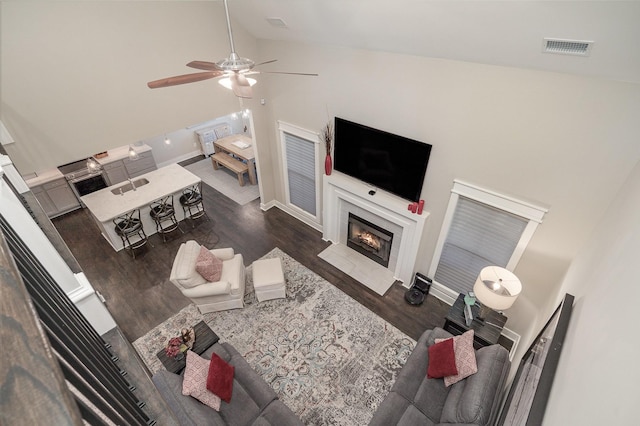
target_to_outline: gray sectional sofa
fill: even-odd
[[[399,374],[390,392],[378,408],[369,426],[381,426],[398,425],[405,426],[422,425],[426,426],[441,425],[473,425],[484,426],[493,425],[498,414],[502,391],[510,369],[510,363],[507,350],[499,345],[487,346],[476,351],[476,359],[478,372],[446,388],[443,379],[427,379],[426,374],[428,363],[428,347],[435,343],[435,338],[448,338],[452,335],[439,328],[424,332],[418,341],[414,350]]]
[[[291,410],[278,399],[276,394],[250,366],[242,356],[229,343],[216,343],[201,356],[209,360],[213,351],[235,368],[232,397],[229,404],[222,402],[220,413],[191,397],[182,395],[182,376],[162,370],[155,374],[152,379],[159,392],[178,421],[180,425],[190,425],[197,426],[210,425],[301,426],[302,422]]]
[[[499,410],[501,393],[510,370],[510,363],[507,350],[497,344],[476,350],[477,373],[449,387],[445,387],[443,379],[427,379],[428,347],[434,343],[436,338],[452,337],[449,333],[439,328],[424,332],[400,373],[390,392],[376,411],[370,425],[374,426],[455,425],[471,425],[484,426],[493,425]],[[220,413],[191,397],[182,395],[182,377],[164,370],[160,371],[153,376],[154,383],[181,425],[220,425],[287,426],[302,425],[300,419],[278,399],[275,393],[229,343],[216,343],[201,356],[208,360],[213,351],[236,368],[231,403],[222,403]]]

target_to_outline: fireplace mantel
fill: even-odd
[[[347,232],[343,229],[349,211],[354,208],[363,210],[390,223],[394,224],[400,235],[394,234],[394,243],[395,261],[389,264],[389,269],[393,274],[394,279],[401,280],[406,288],[411,285],[424,228],[430,213],[423,211],[421,215],[412,213],[407,209],[409,201],[400,198],[367,185],[360,181],[334,171],[333,175],[323,176],[323,239],[334,244],[344,244],[343,234]]]

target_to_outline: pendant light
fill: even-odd
[[[130,160],[136,160],[139,158],[138,154],[135,150],[131,144],[129,147],[128,155]]]
[[[89,157],[86,164],[87,170],[89,174],[92,174],[98,172],[102,169],[101,165],[92,157]]]

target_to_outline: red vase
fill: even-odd
[[[331,175],[332,169],[332,160],[330,155],[328,154],[327,153],[325,160],[325,171],[326,175]]]

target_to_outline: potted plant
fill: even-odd
[[[326,175],[331,175],[332,167],[332,162],[331,155],[333,136],[333,127],[331,121],[329,121],[324,126],[321,131],[321,135],[325,145],[326,154],[325,161],[325,171]]]

